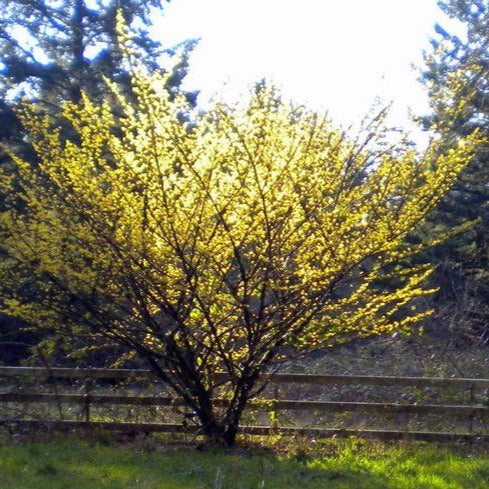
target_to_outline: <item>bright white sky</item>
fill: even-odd
[[[425,92],[417,80],[419,75],[412,66],[421,64],[423,49],[429,49],[428,39],[434,34],[434,23],[438,22],[445,26],[453,27],[438,8],[434,0],[172,0],[166,9],[163,17],[155,22],[155,31],[167,47],[190,37],[201,39],[191,59],[191,68],[184,88],[200,90],[199,104],[203,104],[214,94],[235,98],[246,92],[253,82],[265,77],[279,85],[287,96],[318,109],[327,109],[338,124],[349,125],[358,121],[369,109],[378,97],[384,104],[393,101],[392,121],[408,126],[409,109],[416,113],[425,113],[428,109]]]

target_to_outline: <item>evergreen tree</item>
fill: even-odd
[[[0,88],[4,97],[7,92],[14,97],[22,93],[49,103],[50,97],[78,102],[81,90],[88,92],[89,96],[97,99],[106,92],[100,82],[105,75],[127,85],[127,72],[117,40],[116,23],[116,12],[120,10],[133,35],[132,40],[134,48],[138,50],[150,70],[158,69],[158,58],[165,52],[158,41],[151,39],[148,30],[151,24],[150,15],[152,9],[162,8],[166,0],[56,0],[3,0],[4,7],[0,15],[0,60],[4,66]],[[179,66],[171,80],[173,86],[178,88],[185,73],[184,66]],[[186,55],[194,44],[191,40],[184,46],[183,50]]]
[[[438,306],[446,317],[457,317],[455,326],[465,323],[468,327],[462,330],[485,342],[489,339],[489,329],[487,322],[489,309],[489,145],[482,145],[473,161],[461,174],[459,180],[440,205],[436,213],[431,216],[431,226],[449,229],[471,220],[477,222],[469,230],[438,249],[434,257],[440,264],[436,277],[441,288],[438,297]],[[453,19],[460,21],[466,30],[466,36],[458,36],[450,33],[440,25],[436,25],[436,38],[431,40],[432,48],[425,56],[424,83],[427,87],[433,112],[424,122],[438,131],[442,130],[453,139],[468,134],[475,128],[479,128],[489,137],[489,0],[446,0],[438,2],[443,12]]]
[[[149,71],[159,68],[159,57],[165,54],[172,54],[171,50],[164,50],[160,42],[151,39],[148,30],[151,25],[150,15],[152,10],[163,8],[164,0],[2,0],[2,9],[0,13],[0,61],[3,66],[0,79],[0,140],[13,142],[22,138],[15,116],[12,112],[12,103],[22,96],[42,106],[53,115],[59,114],[59,104],[62,99],[77,103],[83,90],[94,100],[104,99],[109,93],[103,80],[105,76],[125,87],[129,87],[127,71],[117,39],[116,16],[118,9],[122,12],[126,24],[133,34],[131,40],[133,47],[144,61]],[[169,80],[170,89],[177,91],[186,73],[188,55],[194,45],[194,40],[183,44],[181,62],[176,66]],[[195,94],[188,93],[187,97],[194,98]]]

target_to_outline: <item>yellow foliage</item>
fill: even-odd
[[[259,85],[247,101],[231,107],[217,101],[207,112],[192,115],[183,96],[168,94],[163,76],[147,76],[136,69],[133,78],[134,101],[128,101],[111,85],[122,107],[117,117],[109,105],[96,106],[84,96],[81,106],[65,104],[64,116],[74,130],[68,137],[29,107],[23,110],[23,120],[40,161],[33,166],[14,157],[17,178],[3,178],[2,190],[10,195],[0,221],[2,247],[8,257],[1,265],[4,311],[36,323],[48,323],[55,328],[68,327],[81,334],[102,335],[147,357],[152,356],[174,369],[192,368],[200,373],[223,369],[238,376],[247,369],[261,369],[286,344],[305,351],[346,339],[404,330],[430,312],[406,306],[431,291],[422,286],[433,266],[395,267],[412,249],[405,244],[406,237],[440,199],[469,160],[477,142],[477,134],[442,152],[436,140],[423,155],[403,141],[394,144],[379,115],[357,138],[348,137],[324,116],[283,101],[276,89]]]

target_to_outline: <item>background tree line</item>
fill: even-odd
[[[474,222],[470,228],[445,242],[431,251],[430,260],[439,263],[432,282],[441,289],[434,297],[434,304],[437,311],[430,324],[436,332],[446,336],[450,334],[484,346],[489,340],[489,146],[481,145],[476,156],[468,167],[462,172],[454,186],[429,218],[428,227],[432,230],[442,230],[449,231],[465,222]],[[440,131],[446,131],[448,137],[453,139],[468,134],[475,128],[479,128],[485,135],[489,136],[489,2],[485,0],[446,0],[438,2],[440,9],[451,18],[460,22],[464,35],[459,36],[449,32],[441,25],[437,25],[430,46],[425,53],[425,65],[422,69],[422,80],[428,92],[432,112],[420,121],[427,127],[433,127]],[[462,104],[463,108],[455,118],[451,109]]]

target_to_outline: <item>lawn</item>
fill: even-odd
[[[14,443],[5,441],[0,445],[0,489],[7,489],[198,489],[283,489],[288,488],[311,489],[468,489],[487,489],[489,485],[489,457],[472,454],[466,450],[449,450],[430,445],[383,445],[356,441],[328,442],[314,455],[302,456],[282,455],[257,448],[230,454],[223,451],[198,451],[194,449],[171,449],[157,448],[147,452],[134,446],[80,441],[68,438],[64,440]]]

